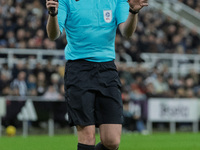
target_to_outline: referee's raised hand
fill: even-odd
[[[46,27],[47,31],[47,33],[48,37],[52,40],[56,40],[60,35],[60,31],[59,28],[57,14],[58,16],[58,0],[46,0],[46,6],[48,10],[49,15]]]
[[[148,0],[128,0],[128,1],[130,8],[131,9],[136,12],[139,12],[139,10],[146,6],[148,6]]]
[[[50,15],[52,15],[57,14],[58,10],[58,0],[46,0],[46,6]]]

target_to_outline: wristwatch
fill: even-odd
[[[138,14],[139,12],[140,11],[135,11],[130,8],[129,7],[129,12],[133,14]]]
[[[48,11],[48,14],[53,17],[57,16],[58,12],[57,10],[57,12],[53,11]]]

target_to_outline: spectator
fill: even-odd
[[[58,73],[53,73],[51,76],[51,83],[53,87],[54,85],[55,90],[58,91],[59,91],[60,79],[61,78]]]
[[[55,66],[51,64],[53,63],[50,61],[49,60],[45,68],[44,67],[45,76],[46,74],[46,79],[48,83],[49,84],[50,84],[51,78],[51,76],[54,72],[55,74]]]
[[[19,72],[23,71],[27,73],[27,70],[26,70],[24,62],[20,61],[15,65],[14,66],[12,69],[12,77],[13,79],[17,78],[17,77],[19,73]]]
[[[59,93],[59,91],[58,93],[53,85],[49,85],[51,86],[48,86],[48,90],[44,93],[43,97],[47,100],[58,100],[62,99],[62,97]]]
[[[140,107],[137,106],[130,102],[130,98],[128,93],[126,92],[124,92],[122,96],[123,104],[123,113],[124,119],[123,128],[129,131],[135,131],[139,132],[143,134],[148,134],[148,132],[146,131],[144,123],[141,118],[141,111]]]
[[[32,73],[36,76],[38,76],[38,73],[43,71],[44,70],[42,64],[38,62],[34,68],[33,67]]]
[[[4,86],[2,90],[0,90],[1,91],[2,91],[0,94],[2,96],[8,96],[12,94],[12,92],[10,88],[10,86],[6,85],[8,86]]]
[[[36,96],[37,95],[36,84],[36,78],[33,74],[29,74],[28,76],[27,85],[28,93],[27,91],[28,95],[30,95],[34,96],[35,95]]]
[[[5,72],[1,72],[3,73],[0,73],[0,95],[2,95],[4,90],[7,90],[8,85],[9,87],[10,81],[8,77]]]
[[[176,92],[176,97],[179,98],[185,98],[186,96],[185,89],[183,87],[179,87]]]
[[[146,94],[147,98],[156,97],[157,97],[157,95],[154,87],[152,82],[150,82],[146,84]]]
[[[27,86],[25,81],[26,75],[26,73],[22,71],[20,71],[17,78],[15,79],[14,80],[11,84],[11,87],[13,91],[14,89],[14,94],[17,94],[17,96],[19,92],[19,96],[26,96],[27,92]]]
[[[169,89],[167,84],[166,83],[163,78],[163,75],[162,74],[158,74],[157,78],[154,80],[153,84],[155,88],[156,93],[160,95],[166,95],[168,90]]]

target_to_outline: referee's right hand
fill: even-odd
[[[58,11],[58,0],[46,0],[46,6],[49,12],[53,11],[55,11],[51,13],[54,13]],[[54,9],[55,10],[52,9],[53,7]]]
[[[46,0],[46,6],[48,10],[49,16],[47,22],[46,28],[47,30],[47,34],[49,38],[49,39],[54,40],[56,40],[60,35],[60,30],[59,28],[57,15],[58,13],[58,0]]]

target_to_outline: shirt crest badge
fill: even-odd
[[[104,16],[104,20],[106,23],[110,23],[112,20],[112,10],[104,10],[103,12]]]

